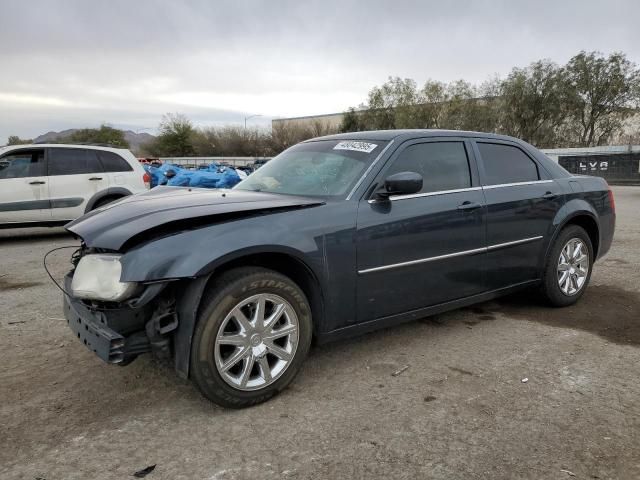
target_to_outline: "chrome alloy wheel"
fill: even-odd
[[[215,342],[215,361],[218,372],[226,383],[239,390],[246,391],[261,389],[275,382],[287,369],[295,356],[299,335],[299,324],[297,315],[290,303],[276,294],[257,294],[246,299],[237,304],[224,319],[217,334]]]
[[[559,288],[566,296],[572,296],[579,292],[585,284],[589,270],[589,252],[584,242],[578,238],[571,238],[565,245],[561,251],[557,267],[557,275]]]

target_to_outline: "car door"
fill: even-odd
[[[381,186],[387,176],[400,172],[408,171],[420,173],[423,178],[423,189],[416,194],[391,197],[387,200],[364,198],[360,201],[357,220],[357,293],[358,321],[362,322],[405,312],[469,296],[483,291],[483,258],[485,243],[485,207],[470,144],[463,139],[432,140],[422,139],[403,144],[387,163],[375,181]]]
[[[486,258],[487,286],[492,290],[510,286],[539,278],[539,266],[545,243],[544,238],[551,233],[553,219],[563,202],[560,188],[538,162],[517,144],[508,142],[476,140],[475,145],[479,158],[478,164],[487,206],[486,228],[488,253]]]
[[[48,187],[46,175],[45,150],[41,148],[25,148],[10,151],[0,156],[0,223],[38,222],[51,220]]]
[[[51,200],[52,214],[53,220],[72,220],[84,214],[87,201],[98,192],[108,190],[109,186],[108,176],[104,172],[96,154],[95,150],[82,148],[60,147],[50,147],[48,154],[49,191]]]

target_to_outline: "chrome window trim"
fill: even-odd
[[[388,200],[393,201],[441,195],[481,190],[486,189],[492,189],[505,187],[520,186],[536,184],[540,184],[553,183],[553,180],[537,180],[539,181],[521,182],[474,187],[439,191],[414,194],[401,195],[391,196],[384,200],[378,199],[369,199],[367,203],[374,203]]]
[[[352,189],[346,198],[346,200],[350,200],[356,191],[360,186],[368,175],[384,154],[391,146],[394,143],[395,139],[391,139],[378,155],[372,162]]]
[[[391,196],[389,198],[390,201],[392,201],[408,199],[424,197],[442,195],[456,193],[472,191],[478,191],[482,189],[482,187],[466,187],[468,188],[455,189],[438,191],[421,193]]]
[[[441,195],[464,192],[471,191],[478,191],[482,189],[482,187],[469,187],[467,188],[446,190],[413,194],[399,195],[391,196],[385,199],[372,199],[368,200],[368,203],[374,203],[382,201],[393,201],[425,197]]]
[[[553,180],[539,180],[537,181],[519,182],[503,184],[489,185],[483,186],[484,189],[492,189],[499,188],[516,186],[520,186],[536,184],[540,184],[553,183]]]
[[[457,252],[431,257],[393,264],[369,268],[358,271],[358,274],[363,274],[403,267],[424,263],[462,256],[471,255],[478,253],[484,253],[507,247],[531,242],[539,240],[543,238],[543,236],[536,236],[504,243],[491,245],[491,246]]]

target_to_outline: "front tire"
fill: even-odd
[[[203,299],[194,335],[191,356],[191,375],[202,394],[212,401],[224,407],[241,408],[264,402],[287,387],[297,374],[309,350],[312,336],[312,322],[310,306],[302,290],[289,278],[272,270],[256,267],[242,267],[223,273],[215,282]]]
[[[542,293],[552,306],[563,307],[571,305],[577,302],[585,292],[590,279],[594,257],[593,247],[589,235],[582,227],[575,225],[569,225],[562,230],[555,241],[546,262],[543,278]]]

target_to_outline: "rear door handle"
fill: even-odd
[[[88,179],[91,181],[95,181],[104,179],[101,177],[92,177]]]
[[[465,201],[456,208],[459,210],[473,210],[481,207],[482,205],[479,203],[475,202]]]
[[[542,198],[551,200],[557,197],[557,194],[553,193],[554,192],[547,191],[542,197]]]
[[[46,183],[45,181],[37,180],[38,181],[32,181],[28,183],[31,185],[41,185]]]

